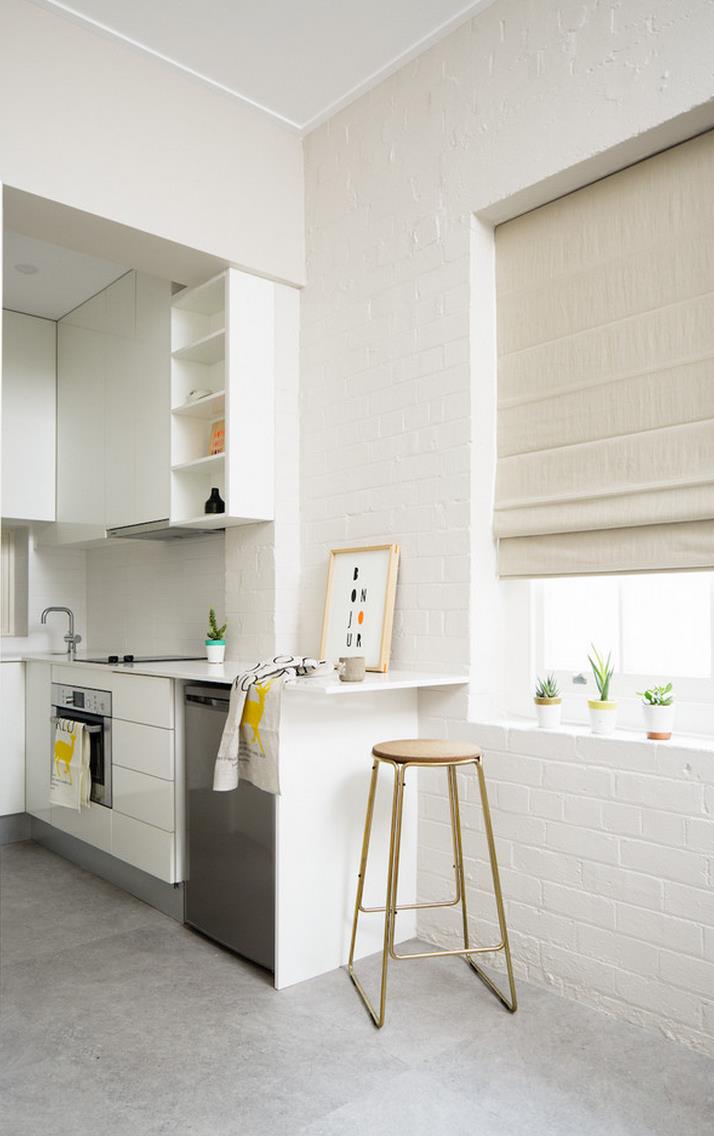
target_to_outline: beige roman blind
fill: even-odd
[[[496,229],[498,352],[498,452],[494,527],[499,543],[499,573],[505,577],[521,577],[714,567],[714,133],[708,133],[503,225]]]

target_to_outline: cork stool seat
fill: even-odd
[[[373,761],[362,846],[348,967],[348,972],[375,1025],[381,1029],[385,1018],[388,963],[390,958],[394,960],[455,956],[463,957],[479,978],[511,1013],[517,1010],[517,998],[504,907],[481,753],[474,744],[449,740],[423,739],[401,739],[376,743],[372,750]],[[455,897],[449,900],[401,905],[397,903],[405,781],[407,769],[420,767],[443,768],[447,776],[455,876]],[[484,947],[471,947],[468,920],[457,773],[457,768],[473,765],[477,776],[498,919],[500,939],[498,943]],[[394,944],[396,919],[399,911],[460,906],[462,915],[463,948],[397,954]],[[391,766],[394,775],[387,874],[386,903],[384,907],[367,907],[363,905],[364,888],[379,771],[381,766]],[[355,972],[354,961],[359,916],[375,913],[384,915],[384,929],[379,1007],[375,1008]],[[475,955],[503,952],[510,993],[503,993],[477,963]]]

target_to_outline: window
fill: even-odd
[[[0,634],[4,637],[27,636],[28,557],[28,533],[26,529],[11,529],[3,526],[0,536]]]
[[[615,668],[614,696],[621,705],[620,725],[640,726],[637,692],[648,686],[672,680],[678,701],[679,728],[686,732],[714,732],[714,572],[686,572],[618,576],[554,578],[531,582],[534,617],[534,661],[537,674],[555,672],[564,698],[564,716],[574,720],[585,720],[585,696],[595,691],[587,658],[592,643],[607,654],[611,649]],[[581,675],[587,678],[587,687],[576,681]]]

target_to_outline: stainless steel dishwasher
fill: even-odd
[[[275,907],[275,798],[242,780],[234,792],[214,792],[212,788],[214,764],[229,706],[230,686],[189,684],[185,687],[187,876],[185,888],[185,922],[230,949],[270,970],[274,970]]]

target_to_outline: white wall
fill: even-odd
[[[471,669],[473,706],[492,706],[498,666],[500,590],[495,580],[491,524],[494,390],[492,240],[473,212],[485,210],[501,218],[536,203],[529,187],[555,195],[666,143],[645,133],[704,104],[714,95],[710,50],[714,37],[714,8],[697,0],[632,0],[627,4],[501,0],[312,133],[305,141],[308,286],[303,294],[302,457],[303,588],[301,618],[303,649],[316,648],[328,549],[334,545],[397,540],[403,551],[394,635],[394,665]],[[636,1012],[643,1019],[703,1047],[714,1048],[714,1022],[701,985],[712,977],[711,911],[705,937],[668,939],[669,961],[646,972],[631,949],[630,985],[614,978],[605,998],[582,958],[610,965],[595,914],[597,903],[573,896],[570,923],[583,922],[574,939],[552,951],[556,910],[531,863],[518,884],[512,872],[511,922],[523,946],[520,971],[626,1017],[659,1000],[659,1018]],[[424,700],[424,725],[471,736],[466,699],[452,694]],[[450,871],[451,858],[446,831],[423,828],[422,894]],[[612,865],[618,902],[626,903],[628,871],[667,879],[664,864],[678,854],[661,850],[646,866],[627,867],[618,847]],[[692,880],[684,910],[658,909],[657,928],[671,915],[702,923],[704,891]],[[650,785],[649,806],[667,813],[666,791],[687,793],[685,765],[668,771],[673,785]],[[529,798],[521,795],[518,821],[537,847],[548,838]],[[689,819],[707,823],[712,798],[699,794]],[[421,924],[425,934],[448,940],[449,926],[446,918]],[[542,770],[526,756],[519,761],[515,781]],[[537,917],[522,910],[530,878],[536,882],[530,901]],[[566,789],[554,785],[556,808],[565,808]],[[467,842],[477,830],[477,817],[468,809]],[[696,117],[700,129],[714,121],[712,108]],[[487,774],[498,782],[498,762],[489,758]],[[433,808],[444,810],[444,793],[435,792]],[[507,838],[505,807],[496,824]],[[681,830],[681,840],[690,841],[697,825]],[[549,854],[561,864],[569,859],[561,849]],[[573,835],[583,821],[573,813]],[[671,958],[682,961],[678,978]],[[699,848],[697,865],[708,859]]]
[[[300,282],[304,273],[302,148],[298,135],[269,116],[117,40],[113,40],[25,0],[0,0],[0,182],[216,255],[263,274]]]
[[[223,535],[215,535],[177,541],[159,542],[114,541],[108,546],[90,550],[87,554],[87,598],[89,645],[93,651],[112,653],[203,655],[209,608],[214,606],[219,618],[223,615],[225,582]]]

